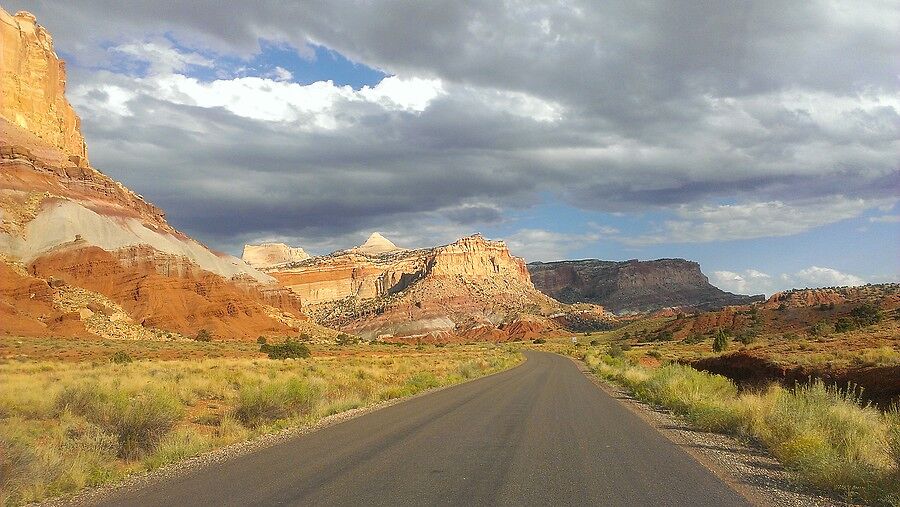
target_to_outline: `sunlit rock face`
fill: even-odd
[[[303,299],[306,310],[323,324],[371,338],[412,338],[436,341],[458,339],[485,339],[501,342],[514,336],[536,333],[536,329],[553,328],[552,324],[540,318],[540,314],[550,314],[561,305],[537,291],[532,284],[524,260],[511,255],[504,242],[488,240],[477,234],[444,246],[412,250],[394,248],[378,253],[367,253],[360,247],[264,270]],[[393,244],[382,237],[366,243]],[[526,326],[522,321],[524,315],[532,315]]]
[[[0,335],[102,336],[112,338],[164,338],[175,334],[192,335],[205,328],[214,338],[255,339],[261,334],[282,335],[308,328],[297,295],[275,284],[275,280],[239,259],[213,251],[169,225],[163,211],[90,165],[76,114],[64,96],[66,80],[63,62],[54,53],[51,36],[26,12],[11,15],[0,8],[0,260],[3,282],[0,286]]]
[[[305,252],[302,248],[289,246],[283,243],[264,243],[259,245],[248,244],[244,246],[242,260],[251,266],[258,269],[272,267],[281,264],[305,260],[310,258],[310,255]]]
[[[56,56],[51,35],[38,23],[32,14],[22,11],[12,15],[0,9],[0,85],[3,91],[0,97],[0,117],[34,134],[49,144],[60,149],[67,155],[87,158],[87,150],[80,129],[80,120],[65,97],[66,83],[65,63]]]

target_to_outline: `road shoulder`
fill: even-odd
[[[804,490],[789,474],[779,462],[760,447],[745,443],[728,435],[700,431],[693,428],[670,411],[637,400],[621,387],[603,380],[588,370],[584,363],[574,358],[569,357],[580,371],[599,389],[615,399],[710,471],[753,505],[778,507],[785,506],[813,507],[820,506],[847,505],[832,498],[817,495]]]

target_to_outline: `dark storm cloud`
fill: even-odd
[[[582,208],[633,211],[723,201],[798,201],[839,196],[876,201],[895,195],[900,167],[900,39],[896,35],[900,14],[896,2],[743,2],[497,2],[463,1],[398,3],[242,1],[223,8],[220,2],[129,2],[84,0],[75,8],[64,2],[8,2],[6,9],[29,8],[53,34],[59,50],[77,57],[69,84],[88,88],[80,104],[111,102],[106,84],[137,90],[127,103],[128,115],[114,115],[103,109],[81,111],[94,163],[164,206],[177,225],[226,245],[259,232],[302,235],[315,240],[400,220],[447,220],[456,224],[497,222],[506,208],[533,204],[546,191]],[[445,91],[420,112],[388,110],[370,102],[336,101],[332,115],[344,121],[340,129],[314,129],[315,114],[299,111],[290,122],[250,119],[223,108],[189,106],[164,100],[123,76],[91,70],[109,65],[109,44],[139,41],[161,34],[210,54],[250,55],[258,51],[260,39],[289,43],[303,53],[310,40],[394,75],[440,78]],[[533,118],[526,112],[535,107],[551,118]]]

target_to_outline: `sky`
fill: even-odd
[[[681,257],[698,261],[712,283],[731,292],[768,294],[787,288],[900,281],[900,4],[896,1],[721,1],[491,2],[456,0],[427,2],[241,2],[223,8],[219,2],[80,0],[77,9],[63,1],[3,1],[6,11],[31,10],[52,35],[58,54],[68,62],[68,97],[80,114],[92,164],[166,210],[170,223],[213,248],[239,256],[244,243],[281,240],[318,255],[361,243],[375,230],[406,247],[433,246],[476,232],[507,241],[513,253],[532,261],[584,258],[615,260]]]

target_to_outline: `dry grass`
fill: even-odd
[[[283,361],[260,358],[227,357],[241,353],[260,355],[243,345],[214,347],[225,359],[138,360],[124,365],[107,361],[81,362],[17,361],[0,364],[0,505],[15,505],[71,493],[83,488],[115,481],[132,472],[152,469],[216,448],[286,427],[310,424],[328,415],[389,399],[414,394],[428,388],[456,383],[512,366],[522,359],[515,349],[487,345],[437,348],[357,347],[314,351],[312,359]],[[133,357],[143,357],[135,344],[122,344]],[[194,357],[198,346],[185,344],[187,357]]]
[[[883,413],[870,406],[861,404],[856,394],[839,390],[818,382],[790,389],[774,385],[763,391],[739,393],[735,385],[724,377],[698,371],[683,365],[671,364],[652,369],[636,365],[622,358],[612,358],[599,349],[590,349],[583,358],[594,373],[628,387],[639,398],[671,409],[701,429],[754,438],[763,444],[790,470],[808,485],[835,492],[847,499],[887,505],[900,505],[900,413],[895,410]]]

